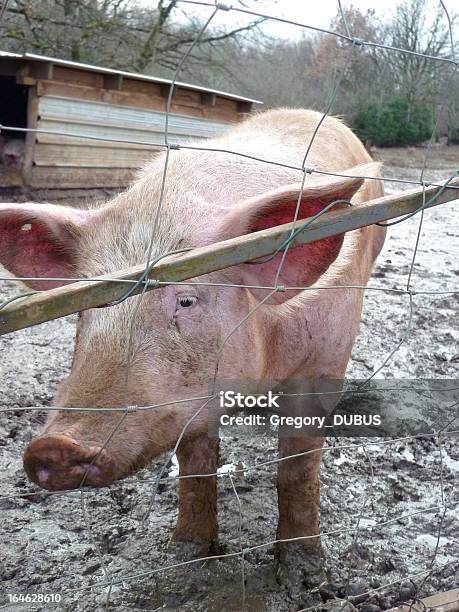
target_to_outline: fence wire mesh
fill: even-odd
[[[410,609],[420,602],[424,587],[431,576],[441,573],[450,564],[438,560],[446,513],[457,511],[457,502],[450,498],[445,487],[444,440],[457,434],[457,418],[438,426],[435,432],[373,441],[364,438],[350,444],[328,443],[323,447],[232,468],[229,472],[219,470],[197,474],[168,474],[169,469],[187,432],[216,396],[216,382],[222,357],[232,336],[242,329],[248,320],[279,291],[309,291],[309,286],[287,287],[280,284],[281,275],[293,239],[302,225],[299,212],[307,177],[313,174],[346,178],[344,173],[327,172],[308,165],[310,152],[323,123],[331,113],[351,59],[361,48],[370,47],[401,54],[415,55],[427,61],[444,63],[451,69],[451,79],[457,79],[459,64],[456,58],[451,18],[443,1],[439,1],[448,24],[451,43],[451,57],[440,57],[427,55],[356,37],[351,31],[340,1],[338,5],[345,34],[239,6],[190,0],[179,0],[184,11],[190,6],[201,8],[205,17],[201,28],[183,56],[173,76],[166,105],[163,145],[154,145],[165,150],[159,200],[151,226],[144,273],[138,281],[127,281],[114,276],[109,280],[127,284],[126,294],[117,304],[130,297],[134,288],[143,288],[135,300],[130,319],[123,384],[123,407],[26,406],[0,409],[1,412],[51,411],[119,413],[118,421],[107,434],[104,442],[86,470],[77,491],[53,491],[48,495],[67,496],[79,502],[86,531],[96,553],[102,575],[98,580],[90,581],[82,577],[81,584],[67,592],[81,594],[89,590],[106,590],[105,604],[109,606],[114,586],[128,584],[137,579],[213,560],[236,558],[240,560],[240,605],[243,610],[251,609],[246,600],[246,559],[252,552],[284,542],[304,541],[316,536],[302,536],[284,539],[271,539],[250,546],[245,539],[245,501],[238,490],[238,476],[252,471],[270,478],[270,468],[312,453],[328,454],[347,449],[355,452],[356,460],[367,462],[368,485],[361,498],[360,509],[351,527],[321,531],[319,535],[325,540],[348,533],[351,539],[351,550],[355,550],[361,540],[389,525],[424,514],[431,514],[436,524],[436,538],[432,553],[420,571],[373,587],[357,597],[383,592],[398,583],[412,581],[415,587],[409,598]],[[195,280],[172,284],[191,286],[225,287],[229,290],[256,289],[266,291],[265,296],[241,318],[226,336],[218,349],[212,385],[209,394],[181,399],[170,398],[165,402],[143,406],[131,405],[129,385],[131,376],[134,335],[141,307],[148,285],[145,280],[152,265],[164,257],[184,250],[155,254],[155,242],[161,217],[171,157],[181,150],[203,151],[229,155],[297,171],[301,184],[292,219],[294,225],[290,237],[278,251],[282,253],[271,284],[246,284],[217,283]],[[188,58],[217,15],[234,13],[292,25],[327,36],[337,37],[348,46],[344,64],[333,83],[321,117],[305,150],[301,166],[294,166],[236,151],[190,144],[172,144],[169,138],[169,120],[176,83]],[[135,538],[145,537],[161,486],[166,483],[197,478],[213,478],[228,480],[235,502],[233,507],[238,515],[237,551],[219,554],[213,554],[149,569],[138,568],[127,574],[112,573],[93,527],[89,498],[95,491],[85,485],[90,467],[110,444],[130,414],[190,403],[199,402],[199,407],[185,423],[172,449],[167,453],[157,474],[151,478],[128,477],[125,482],[150,484],[151,491],[139,521]],[[365,518],[372,505],[375,473],[371,447],[386,447],[429,437],[439,450],[438,503],[418,510],[393,516],[389,510],[385,519],[371,524]],[[364,175],[359,178],[421,187],[424,193],[423,204],[416,212],[419,216],[405,287],[350,285],[328,286],[321,290],[361,290],[390,293],[406,297],[405,328],[401,330],[392,350],[383,358],[365,382],[369,381],[382,372],[403,345],[408,343],[414,333],[414,316],[417,295],[439,296],[459,293],[459,289],[419,290],[414,286],[415,266],[422,234],[425,208],[428,204],[424,191],[430,184],[444,188],[459,171],[455,167],[450,178],[443,182],[427,181],[425,177],[429,160],[434,153],[435,134],[444,108],[444,102],[440,105],[429,144],[426,148],[419,179]],[[63,137],[114,142],[119,140],[75,133],[7,126],[0,126],[0,130],[55,134]],[[353,555],[348,555],[345,583],[342,596],[349,603],[359,601],[348,589],[356,570]],[[26,489],[0,497],[4,500],[39,497],[43,494]],[[0,8],[0,19],[8,18],[8,0]],[[327,212],[340,201],[335,200],[318,214],[315,218]],[[152,145],[148,142],[122,139],[122,143]],[[301,608],[300,612],[326,607],[318,604]],[[158,284],[169,285],[170,281],[162,281]],[[394,223],[405,222],[409,216]],[[8,303],[10,299],[0,305],[0,309]],[[23,293],[13,299],[29,295]],[[12,607],[10,602],[3,609]],[[76,276],[70,280],[82,280]],[[24,276],[25,281],[34,279]],[[6,283],[10,278],[2,277]]]

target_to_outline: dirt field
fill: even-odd
[[[1,407],[16,410],[0,413],[0,504],[2,520],[0,543],[1,604],[8,610],[104,610],[108,588],[88,588],[105,581],[105,571],[116,581],[110,593],[111,610],[233,611],[242,609],[241,559],[236,557],[162,570],[178,560],[167,550],[177,512],[176,482],[162,484],[144,532],[140,523],[162,462],[157,460],[148,470],[106,489],[89,492],[53,495],[40,491],[27,482],[21,463],[21,451],[39,430],[44,413],[20,410],[25,407],[48,405],[58,382],[68,370],[72,351],[74,323],[71,317],[0,338]],[[294,611],[342,596],[348,583],[347,595],[361,612],[385,611],[420,590],[421,596],[458,587],[459,524],[457,478],[459,462],[458,440],[448,436],[441,449],[429,438],[391,443],[381,439],[329,439],[322,472],[321,529],[325,534],[323,540],[332,582],[319,593],[306,594],[294,601],[276,581],[273,571],[273,546],[259,548],[245,554],[246,610],[273,612]],[[232,465],[252,465],[276,457],[275,441],[259,437],[251,441],[227,436],[223,441],[222,462],[226,466],[219,481],[219,505],[222,553],[238,552],[241,538],[244,548],[275,540],[276,514],[275,469],[249,470],[235,480],[242,508],[242,531],[240,536],[238,502],[225,471]],[[411,334],[381,373],[385,378],[458,378],[459,348],[459,294],[453,295],[415,295]],[[420,291],[459,290],[459,225],[456,202],[425,213],[423,229],[413,273],[413,289]],[[408,295],[369,290],[366,295],[361,330],[348,373],[350,378],[367,378],[398,343],[406,328],[409,312]],[[405,288],[419,222],[418,216],[392,228],[370,285],[375,287]],[[418,179],[424,151],[420,149],[376,151],[374,155],[386,161],[385,176]],[[459,147],[434,149],[426,180],[442,180],[459,168]],[[51,593],[62,595],[61,605],[8,604],[8,594]],[[9,281],[0,283],[0,300],[18,292]],[[388,193],[402,188],[389,182],[386,187]],[[360,516],[358,536],[352,530]]]

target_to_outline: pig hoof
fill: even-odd
[[[168,547],[168,552],[174,556],[179,561],[187,561],[204,557],[212,556],[218,553],[218,543],[215,541],[190,541],[172,540]]]
[[[276,552],[277,567],[276,568],[276,578],[279,584],[284,585],[293,599],[297,599],[305,590],[316,588],[326,580],[325,561],[324,555],[321,546],[309,547],[297,542],[291,542],[289,543],[282,543],[277,547]]]

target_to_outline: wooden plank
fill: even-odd
[[[129,76],[124,75],[123,91],[128,92],[132,95],[144,94],[149,97],[154,96],[159,97],[163,99],[161,88],[163,84],[149,81],[144,81],[137,79],[128,77]]]
[[[34,161],[35,166],[89,168],[89,167],[100,168],[138,168],[152,157],[152,151],[143,149],[117,147],[115,142],[112,147],[106,147],[103,152],[88,143],[84,146],[43,144],[38,144],[35,146]]]
[[[216,98],[216,102],[214,107],[204,107],[204,116],[211,118],[215,115],[218,115],[223,121],[226,116],[228,121],[240,121],[245,118],[243,113],[239,112],[238,107],[238,102],[236,101],[221,97],[217,95]]]
[[[132,169],[111,169],[89,168],[77,168],[33,167],[30,174],[28,185],[33,188],[38,189],[85,189],[106,187],[109,188],[126,188],[132,181],[136,171]]]
[[[228,108],[224,105],[220,105],[218,101],[218,95],[217,100],[215,107],[204,107],[203,112],[203,116],[209,119],[230,122],[239,122],[245,118],[243,114],[237,112],[236,105],[233,101],[229,101],[234,103],[234,108]]]
[[[459,588],[458,588],[445,592],[441,592],[418,601],[412,604],[408,603],[389,610],[388,612],[427,612],[435,610],[437,612],[459,612]]]
[[[104,75],[93,71],[89,71],[71,67],[63,66],[55,64],[54,69],[54,73],[53,75],[55,80],[70,83],[80,84],[94,87],[103,88]]]
[[[116,134],[100,134],[100,140],[97,139],[97,130],[88,130],[85,129],[85,134],[89,135],[95,137],[89,139],[75,135],[64,135],[44,132],[36,134],[36,142],[44,144],[69,145],[84,147],[92,146],[90,147],[109,148],[114,147],[126,149],[144,150],[156,153],[164,149],[164,136],[158,133],[147,133],[130,131],[130,134],[122,134],[117,131]],[[197,143],[202,142],[204,147],[207,139],[190,136],[170,134],[168,139],[174,143],[185,144],[191,142]],[[49,127],[52,122],[46,122],[46,128],[39,125],[39,129],[42,129],[60,132],[58,128]],[[135,143],[124,142],[124,139],[130,137]],[[73,133],[66,129],[63,133]],[[67,125],[67,128],[72,127]],[[91,134],[86,134],[87,131]]]
[[[84,126],[103,126],[109,129],[128,129],[157,132],[164,132],[166,117],[166,113],[127,106],[122,106],[64,97],[42,96],[39,100],[39,119],[50,121],[59,121],[63,124],[72,124]],[[169,117],[169,133],[174,134],[181,134],[208,137],[218,135],[229,127],[226,123],[209,121],[200,117],[191,117],[190,113],[184,114],[173,113]]]
[[[37,143],[58,145],[62,146],[71,145],[82,147],[87,147],[112,148],[115,146],[125,149],[146,150],[156,152],[163,149],[163,147],[155,146],[155,144],[147,144],[145,134],[138,134],[132,137],[134,141],[138,139],[143,144],[132,144],[123,142],[123,138],[116,139],[116,137],[106,136],[114,141],[106,140],[88,139],[76,136],[71,136],[49,133],[37,133],[36,136]],[[164,136],[161,140],[159,137],[157,145],[164,143]],[[53,128],[46,127],[45,129],[50,129],[54,131]],[[101,135],[101,139],[106,137]]]
[[[38,142],[48,142],[61,143],[65,138],[65,143],[69,144],[73,141],[68,138],[73,138],[76,142],[72,143],[88,146],[90,140],[92,145],[97,146],[97,138],[112,140],[111,146],[124,148],[131,141],[138,149],[147,148],[157,145],[164,145],[164,130],[156,126],[136,129],[128,126],[116,125],[102,121],[87,123],[76,120],[67,121],[60,119],[40,119],[36,127],[44,132],[39,132],[36,136]],[[205,134],[196,130],[177,126],[171,122],[169,129],[169,136],[173,141],[186,143],[192,140],[205,141],[208,137],[217,135],[227,130],[227,124],[221,124],[221,130]],[[85,140],[85,136],[91,138]]]
[[[138,280],[144,272],[145,265],[138,265],[129,269],[113,272],[97,281],[80,281],[33,295],[6,305],[0,312],[0,334],[4,334],[83,310],[105,305],[126,295],[126,284],[110,282],[104,279],[116,277],[127,280]],[[189,252],[166,257],[149,270],[148,278],[166,282],[183,281],[269,255],[279,249],[291,235],[294,224],[290,223],[195,249]],[[316,240],[408,214],[418,209],[423,203],[423,189],[414,189],[401,194],[382,197],[349,209],[328,213],[311,222],[309,226],[299,232],[291,243],[292,247],[312,242]],[[430,206],[456,200],[459,195],[459,178],[455,178]],[[427,200],[440,192],[436,186],[425,189]],[[143,290],[143,286],[139,286],[131,295]],[[152,284],[148,289],[153,290],[158,285]]]
[[[216,105],[222,109],[224,108],[226,111],[237,112],[238,101],[237,100],[233,100],[226,98],[217,95]]]
[[[176,104],[180,104],[187,107],[193,107],[198,109],[202,108],[201,92],[195,91],[188,89],[181,88],[176,86],[174,89],[175,94],[175,98],[174,100]]]
[[[203,107],[196,107],[192,106],[188,107],[184,107],[182,104],[178,104],[173,101],[170,107],[170,112],[173,114],[183,115],[187,115],[191,117],[199,118],[203,118],[205,116]]]
[[[54,81],[46,82],[41,81],[37,83],[38,96],[46,96],[53,95],[107,103],[161,111],[165,112],[165,100],[160,94],[158,84],[153,88],[154,84],[146,83],[146,85],[151,86],[152,92],[149,93],[140,91],[129,91],[127,86],[129,81],[125,80],[122,91],[91,87],[72,83],[62,83]]]
[[[159,84],[147,83],[124,79],[123,90],[119,91],[85,86],[80,84],[70,83],[63,83],[55,81],[37,81],[37,91],[39,96],[61,96],[79,99],[140,108],[165,112],[167,99],[160,94],[160,88]],[[171,110],[176,113],[204,117],[210,120],[234,123],[242,119],[242,114],[237,112],[237,101],[226,99],[217,95],[215,106],[192,107],[183,105],[178,101],[174,100]],[[139,88],[131,91],[128,87],[129,83],[139,83]],[[147,93],[146,89],[151,89],[151,93]]]

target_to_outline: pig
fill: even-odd
[[[217,473],[219,440],[208,435],[208,405],[192,398],[207,396],[218,365],[218,377],[230,380],[343,380],[360,321],[364,289],[314,290],[317,286],[366,285],[385,236],[384,227],[373,225],[288,250],[276,283],[285,287],[309,287],[275,292],[235,331],[237,324],[267,296],[267,290],[253,287],[226,288],[222,284],[273,287],[282,253],[253,265],[242,264],[195,279],[198,283],[168,285],[112,306],[80,312],[76,328],[75,348],[70,374],[59,386],[53,405],[60,407],[89,408],[160,406],[128,413],[91,411],[52,411],[43,432],[26,447],[22,461],[29,480],[52,492],[84,486],[103,487],[138,471],[152,459],[173,449],[186,423],[190,421],[177,449],[180,476]],[[214,150],[170,149],[162,200],[161,194],[166,152],[157,155],[140,170],[134,184],[106,204],[79,209],[51,204],[0,204],[0,261],[14,276],[59,279],[29,281],[27,286],[37,290],[51,289],[77,277],[92,277],[140,264],[175,250],[202,246],[292,221],[301,189],[303,157],[322,116],[313,110],[275,109],[253,114],[218,137],[195,145]],[[279,463],[277,475],[278,518],[276,555],[279,579],[298,584],[315,584],[323,575],[323,557],[319,534],[319,473],[323,436],[279,436],[278,457],[296,456]],[[316,133],[307,158],[307,167],[344,176],[307,173],[298,211],[298,220],[314,215],[336,200],[350,201],[354,206],[383,194],[382,182],[358,177],[379,177],[379,168],[360,141],[341,120],[327,116]],[[174,541],[192,545],[199,555],[211,549],[218,537],[216,476],[179,479],[179,509]],[[268,159],[283,165],[268,164],[254,158]],[[152,227],[157,219],[151,246]]]

